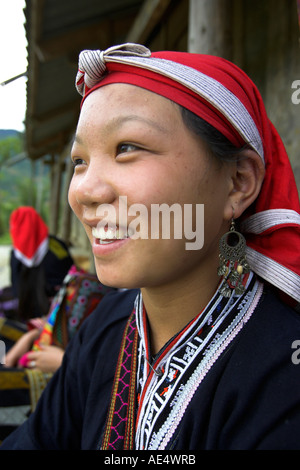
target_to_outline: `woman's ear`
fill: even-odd
[[[234,208],[234,215],[236,219],[255,201],[260,191],[263,181],[265,173],[264,163],[259,155],[254,150],[248,149],[242,152],[233,168],[232,177],[232,190],[229,196],[231,208]]]

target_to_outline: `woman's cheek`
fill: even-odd
[[[68,194],[68,201],[70,206],[72,210],[79,219],[80,217],[79,218],[80,213],[80,206],[76,198],[76,184],[74,180],[74,175],[70,183]]]

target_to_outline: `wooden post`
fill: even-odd
[[[232,4],[231,0],[189,0],[189,19],[188,48],[189,52],[207,54],[220,56],[230,60],[232,55]]]
[[[48,222],[49,230],[50,233],[54,233],[54,228],[55,222],[54,224],[53,207],[53,202],[55,198],[54,192],[55,184],[55,156],[51,154],[51,161],[49,162],[50,166],[50,191],[49,212],[49,218]]]
[[[36,208],[35,194],[35,190],[36,170],[36,161],[34,160],[30,160],[30,175],[31,181],[34,183],[27,189],[29,189],[28,194],[29,199],[28,201],[29,205]]]
[[[38,163],[39,167],[38,176],[36,183],[37,192],[36,199],[36,208],[37,212],[41,214],[42,213],[43,199],[43,188],[44,180],[43,182],[44,165],[44,161],[42,157]]]
[[[56,160],[53,156],[53,162],[51,168],[51,196],[50,211],[50,215],[49,230],[52,235],[57,235],[59,226],[59,210],[61,190],[62,169],[62,165],[61,161],[60,156],[57,156]]]
[[[68,192],[70,183],[73,173],[73,166],[70,158],[66,158],[66,163],[65,178],[63,191],[62,210],[63,215],[62,216],[62,223],[61,232],[62,238],[66,243],[70,243],[71,221],[72,212],[68,200]]]

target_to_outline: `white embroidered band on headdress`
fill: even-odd
[[[76,77],[76,87],[79,93],[84,96],[86,92],[86,86],[90,89],[100,82],[105,75],[106,67],[105,62],[112,62],[126,64],[146,69],[168,77],[184,86],[205,99],[224,115],[241,136],[245,142],[249,144],[261,157],[264,162],[264,155],[263,146],[260,135],[254,122],[248,111],[238,98],[218,81],[190,67],[164,59],[151,57],[151,51],[145,47],[140,45],[129,43],[118,46],[114,46],[104,51],[96,50],[85,50],[80,53],[79,58],[79,70]]]

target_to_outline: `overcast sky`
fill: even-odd
[[[24,19],[23,9],[25,5],[25,0],[0,0],[0,83],[26,71],[27,67],[27,54],[26,47],[27,43],[24,26],[25,18]],[[0,129],[15,129],[21,131],[25,130],[23,122],[25,117],[26,103],[26,77],[23,77],[4,86],[0,86]]]

